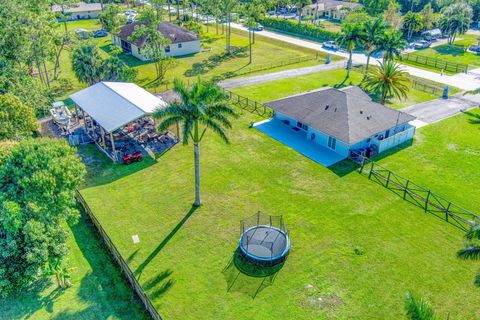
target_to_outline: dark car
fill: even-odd
[[[423,49],[429,48],[431,46],[431,42],[426,40],[423,40],[419,41],[414,44],[414,48],[418,50]]]
[[[96,38],[104,37],[108,36],[108,31],[104,30],[98,30],[94,32],[93,33],[93,37]]]

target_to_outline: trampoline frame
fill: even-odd
[[[241,251],[244,256],[253,260],[264,262],[274,262],[280,260],[288,254],[290,249],[290,241],[288,235],[284,231],[272,226],[268,225],[260,225],[254,226],[249,228],[243,232],[239,240],[239,247]],[[279,254],[270,258],[264,258],[251,254],[247,250],[243,245],[243,239],[246,234],[251,230],[257,229],[260,228],[265,228],[269,229],[274,230],[281,234],[285,237],[286,242],[285,247],[281,254]]]

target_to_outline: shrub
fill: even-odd
[[[304,23],[299,25],[298,21],[289,20],[273,18],[264,18],[260,21],[266,28],[270,28],[285,32],[297,34],[314,40],[321,41],[335,40],[338,36],[338,33],[332,32],[319,27]]]

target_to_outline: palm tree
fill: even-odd
[[[226,96],[220,87],[212,83],[205,83],[198,79],[196,83],[191,87],[187,87],[184,82],[177,80],[174,81],[174,90],[180,97],[179,101],[170,103],[166,108],[159,110],[154,113],[155,118],[162,119],[158,127],[159,131],[163,131],[173,125],[181,123],[182,129],[182,141],[185,146],[192,140],[194,147],[195,179],[195,206],[201,206],[200,191],[200,150],[199,145],[208,129],[217,134],[224,142],[230,143],[225,130],[232,128],[229,117],[237,117],[236,113],[230,106]]]
[[[77,78],[80,82],[84,82],[90,85],[97,83],[101,78],[103,67],[103,60],[97,46],[90,44],[84,44],[74,49],[72,56],[72,68]]]
[[[364,33],[363,44],[367,51],[367,60],[366,69],[368,71],[371,57],[374,53],[378,52],[378,48],[381,42],[381,36],[384,32],[386,28],[383,22],[382,18],[378,18],[374,20],[367,20],[364,24]]]
[[[381,98],[380,103],[385,104],[388,96],[395,96],[399,98],[406,98],[409,90],[409,79],[406,72],[401,69],[400,65],[390,60],[388,62],[382,63],[369,71],[364,79],[362,83],[365,87],[368,90],[381,93]]]
[[[467,243],[465,245],[464,249],[457,252],[458,257],[463,259],[467,259],[480,260],[480,222],[476,222],[466,234],[465,237],[467,239]],[[478,274],[475,281],[476,285],[480,286],[480,274]]]
[[[386,32],[381,38],[379,46],[377,51],[384,51],[384,63],[390,60],[394,60],[395,58],[400,56],[402,52],[405,48],[407,44],[403,37],[401,32]]]
[[[435,320],[436,318],[435,314],[428,302],[423,299],[418,300],[413,296],[412,292],[408,291],[407,295],[405,307],[407,314],[408,318],[412,320]]]
[[[404,27],[407,31],[407,35],[408,39],[412,38],[414,32],[416,32],[421,28],[422,24],[422,18],[420,14],[415,12],[409,11],[404,17]]]
[[[362,27],[358,22],[354,24],[346,24],[342,27],[342,31],[340,35],[337,40],[337,41],[341,46],[346,47],[349,53],[349,58],[347,66],[347,78],[349,77],[352,65],[353,50],[355,49],[356,45],[361,43],[365,36],[364,31]]]

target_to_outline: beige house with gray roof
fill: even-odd
[[[51,6],[51,11],[54,12],[62,13],[67,16],[67,20],[96,19],[102,11],[102,3],[88,3],[80,2],[73,6],[68,6],[60,5],[56,4]]]

